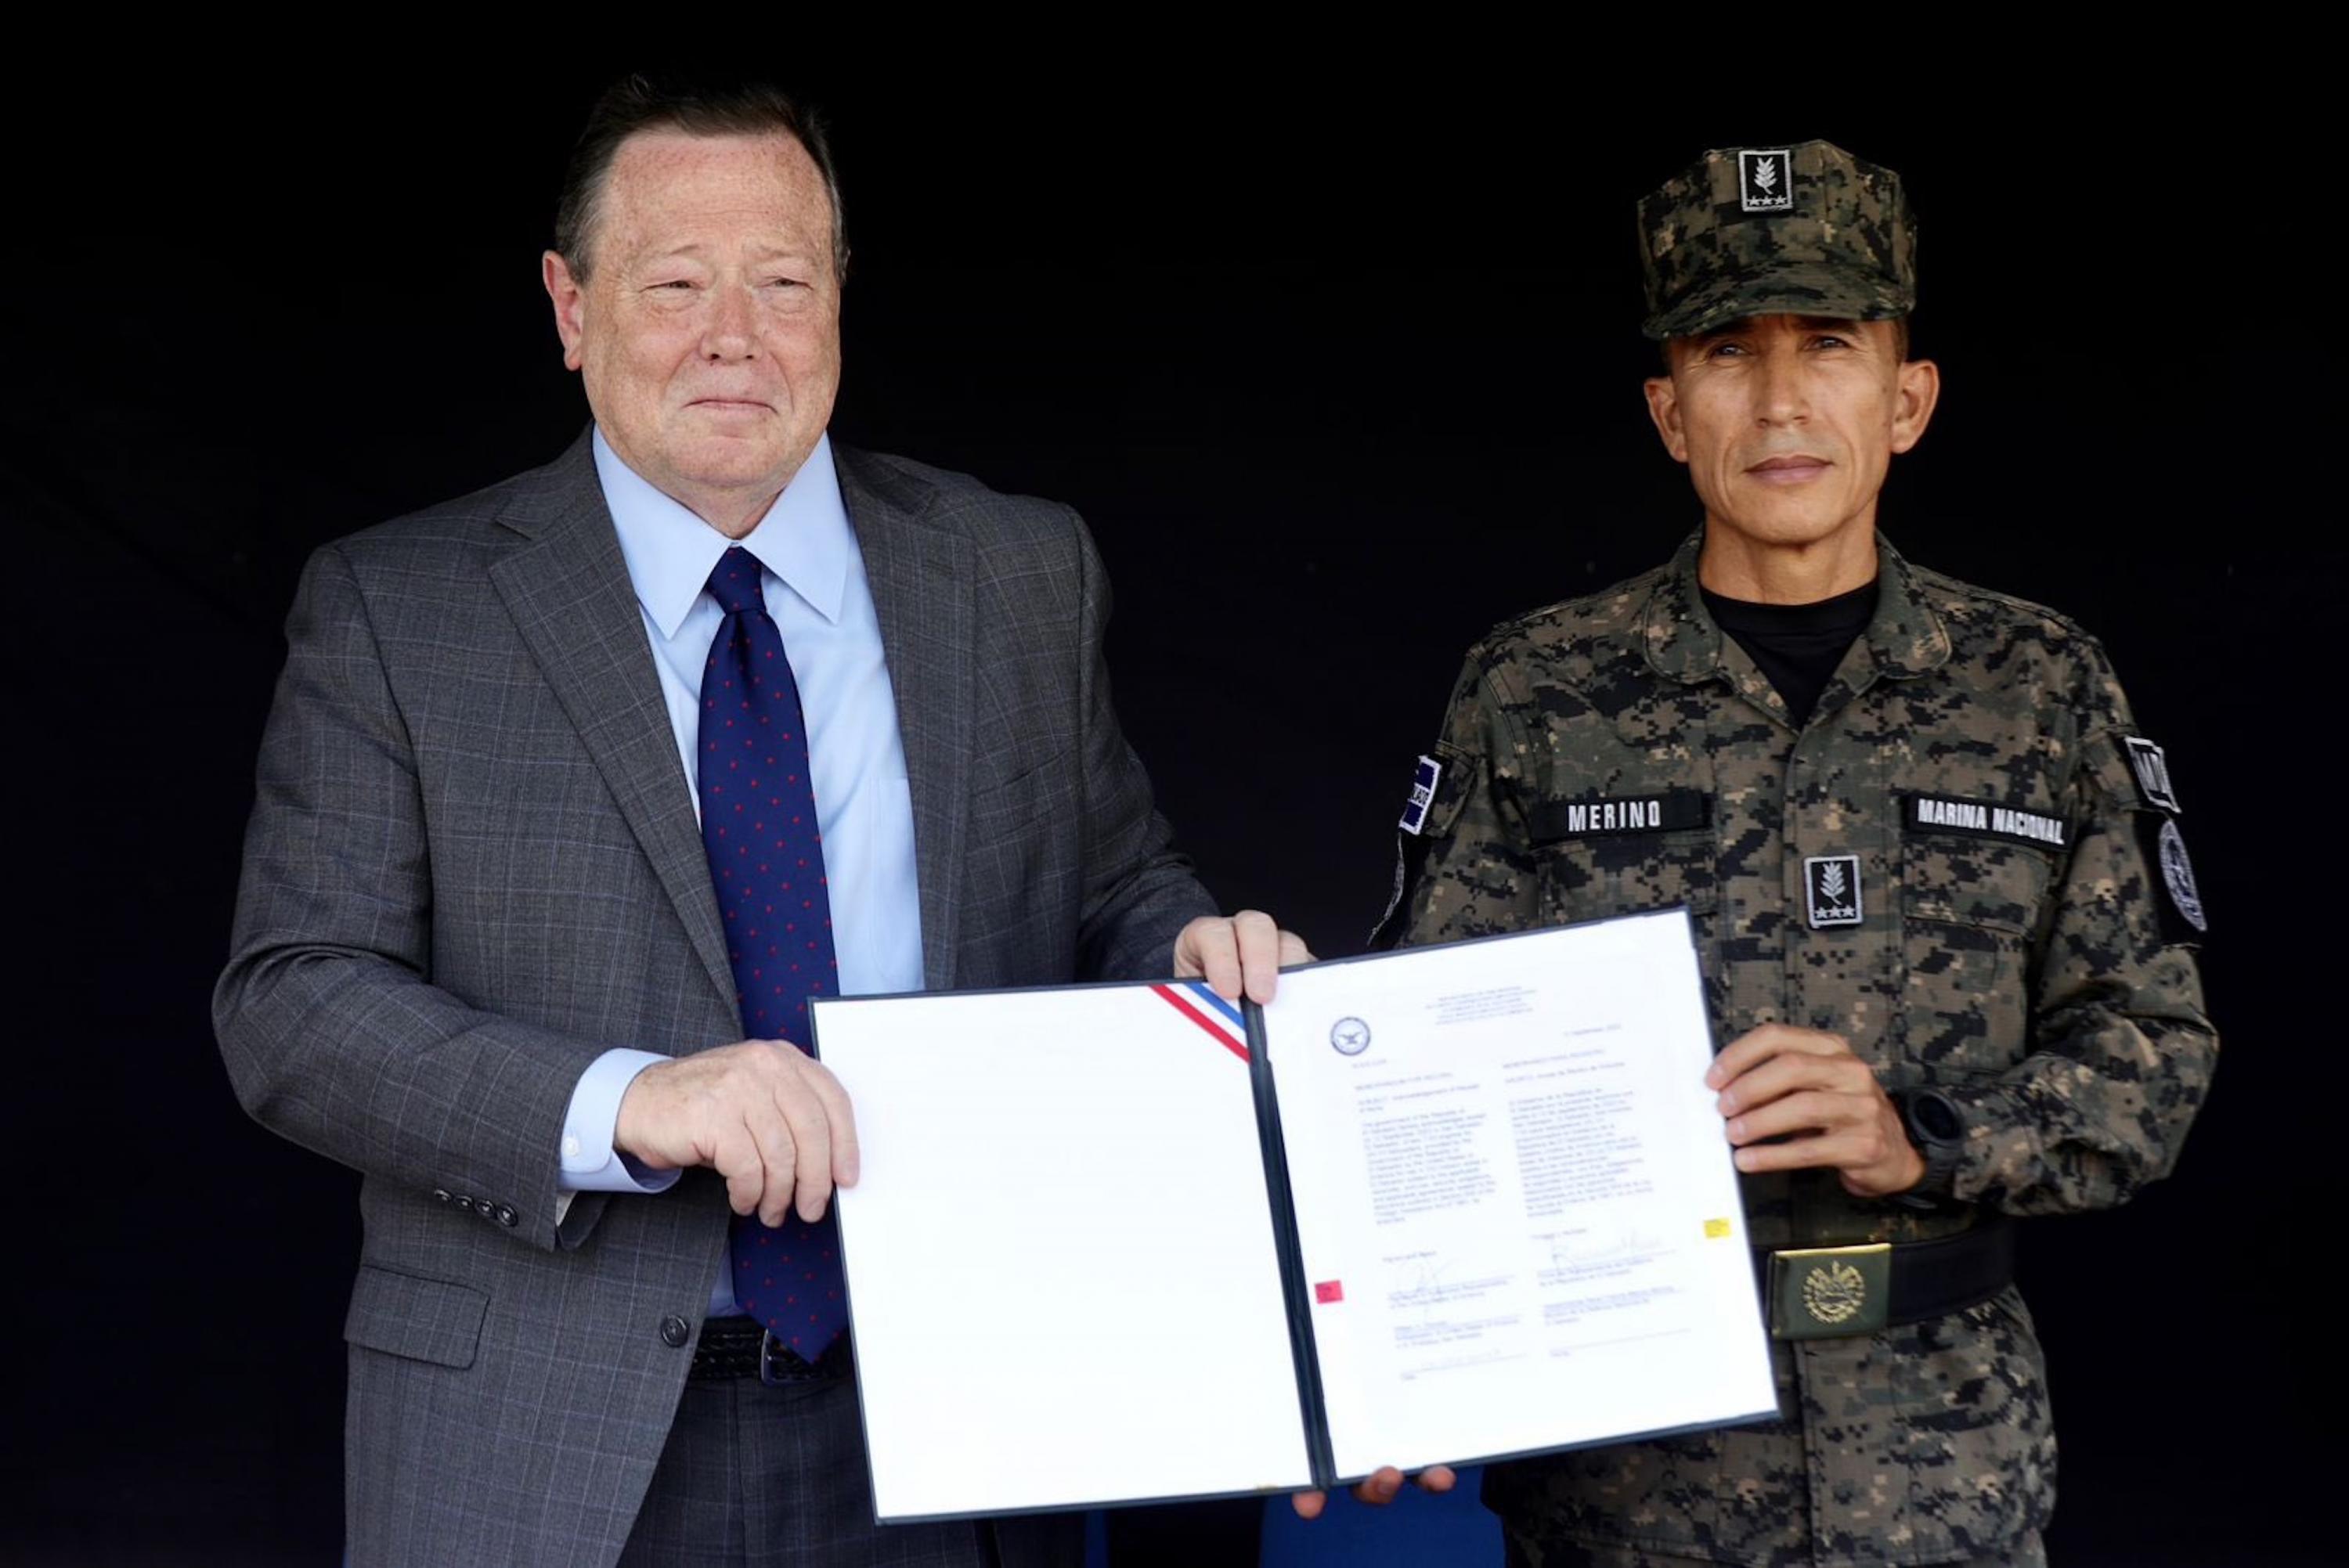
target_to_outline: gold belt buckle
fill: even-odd
[[[1781,1340],[1803,1340],[1874,1333],[1887,1325],[1891,1244],[1875,1243],[1772,1252],[1770,1268],[1771,1336]]]

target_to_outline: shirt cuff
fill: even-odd
[[[1954,1165],[1946,1195],[1962,1202],[1982,1202],[2026,1182],[2040,1157],[2040,1134],[2015,1089],[1993,1081],[1971,1085],[1946,1084],[1935,1087],[1959,1108],[1965,1125],[1964,1150]]]
[[[616,1047],[602,1054],[585,1070],[571,1098],[564,1120],[556,1187],[558,1193],[588,1191],[658,1193],[678,1181],[679,1170],[656,1171],[612,1147],[620,1104],[629,1085],[643,1069],[671,1058],[647,1051]]]

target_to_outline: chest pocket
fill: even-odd
[[[1604,798],[1538,799],[1527,810],[1528,834],[1539,859],[1544,917],[1554,923],[1585,920],[1686,904],[1702,925],[1719,907],[1718,851],[1708,796],[1681,789],[1653,794],[1618,793]]]
[[[2063,847],[1984,832],[1931,821],[1914,797],[1903,799],[1899,850],[1905,977],[1901,1015],[1908,1065],[1927,1084],[1994,1077],[2029,1053],[2030,999],[2037,979],[2033,959],[2039,930],[2060,876]]]

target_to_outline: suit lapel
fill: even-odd
[[[589,442],[585,436],[543,472],[548,483],[533,504],[518,507],[502,520],[531,541],[492,565],[492,580],[680,916],[689,939],[730,1010],[738,1005],[703,844],[627,570],[597,481]]]
[[[914,820],[926,987],[944,990],[953,984],[967,816],[967,784],[972,743],[975,618],[972,546],[968,537],[928,520],[929,487],[835,442],[834,454],[843,496],[862,553],[878,619],[907,768]]]

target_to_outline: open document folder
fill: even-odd
[[[1769,1360],[1731,1154],[1703,1077],[1712,1050],[1690,925],[1677,910],[1306,966],[1284,974],[1270,1006],[1237,1006],[1182,982],[823,1000],[814,1004],[817,1047],[856,1105],[864,1180],[838,1198],[854,1341],[878,1517],[886,1522],[1333,1485],[1391,1464],[1460,1463],[1765,1418],[1775,1411]]]

